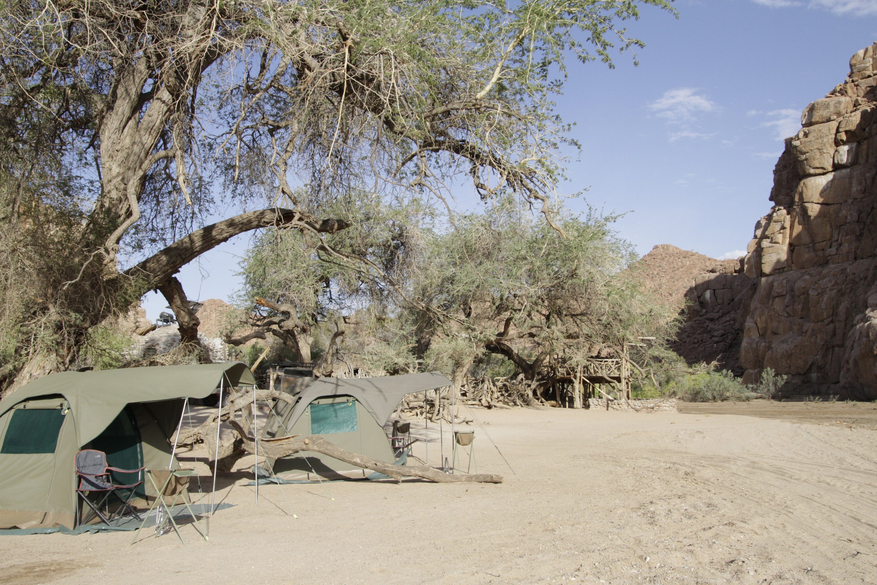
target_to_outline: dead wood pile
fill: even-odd
[[[481,379],[467,378],[461,393],[465,404],[480,406],[487,408],[499,407],[532,406],[537,404],[535,397],[539,382],[525,379],[521,374],[515,378],[485,378]]]

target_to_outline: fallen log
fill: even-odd
[[[489,474],[461,475],[444,473],[427,466],[398,466],[345,450],[317,435],[310,435],[303,437],[299,436],[258,440],[258,454],[269,458],[276,459],[296,453],[306,451],[321,453],[363,469],[367,469],[384,474],[398,481],[405,477],[414,477],[438,483],[502,483],[502,476]],[[252,454],[257,452],[255,443],[245,433],[242,427],[236,421],[230,420],[229,424],[239,433],[243,442],[243,449]]]

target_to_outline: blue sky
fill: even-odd
[[[801,110],[845,80],[851,55],[877,40],[877,0],[676,0],[679,19],[653,9],[643,9],[641,20],[627,25],[630,33],[646,42],[646,48],[638,51],[639,67],[634,67],[628,54],[617,56],[614,70],[596,62],[585,65],[571,64],[565,93],[557,99],[559,113],[566,121],[576,123],[571,135],[583,146],[579,158],[568,162],[569,182],[562,187],[567,194],[587,189],[583,200],[605,213],[626,213],[616,224],[616,230],[644,256],[656,244],[670,244],[717,258],[745,250],[757,220],[769,211],[773,168],[783,148],[783,138],[798,132]],[[240,285],[234,274],[250,239],[243,235],[185,267],[178,276],[191,300],[228,299]],[[149,318],[154,319],[166,304],[160,295],[151,294],[143,299]],[[571,201],[570,208],[584,210],[583,202]]]

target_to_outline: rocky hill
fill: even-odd
[[[658,301],[672,308],[682,308],[685,303],[685,296],[691,285],[699,275],[709,272],[721,261],[692,251],[685,251],[671,245],[663,244],[655,247],[638,261],[630,266],[630,270],[634,277]]]
[[[675,339],[670,342],[671,348],[690,363],[716,361],[722,367],[741,375],[743,371],[739,363],[739,352],[742,338],[743,322],[741,318],[741,307],[751,299],[752,283],[747,279],[737,278],[742,272],[742,260],[718,260],[695,252],[685,251],[671,245],[659,245],[630,267],[635,277],[656,300],[682,313],[685,320]]]

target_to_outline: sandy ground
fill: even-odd
[[[258,502],[242,474],[221,483],[216,498],[235,505],[213,517],[209,543],[199,539],[192,526],[183,526],[184,547],[173,533],[131,544],[132,534],[0,536],[0,584],[173,583],[197,584],[475,583],[877,583],[877,430],[829,416],[815,424],[772,418],[711,413],[704,408],[692,413],[645,413],[549,409],[475,410],[477,471],[502,474],[506,480],[499,485],[358,482],[261,487]],[[441,450],[437,441],[430,444],[430,457],[437,464]]]

